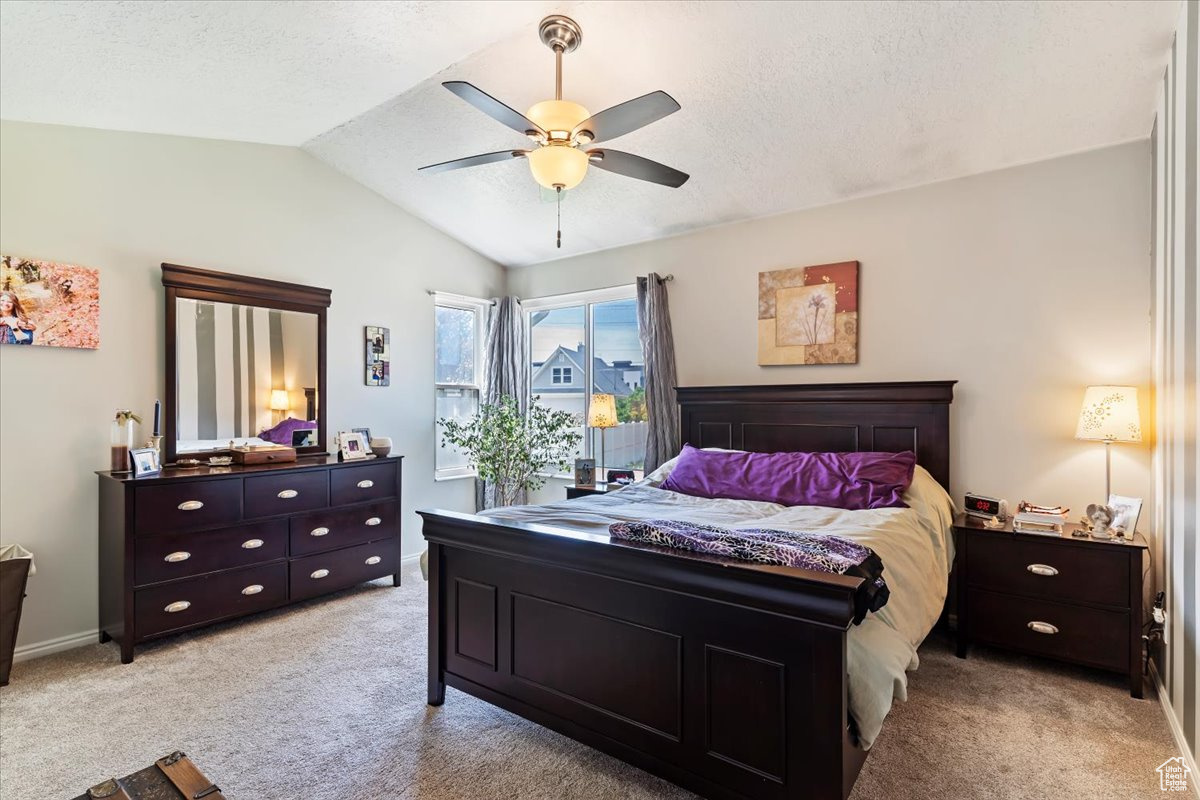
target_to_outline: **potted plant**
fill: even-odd
[[[473,417],[463,420],[444,418],[439,420],[443,432],[441,447],[453,446],[462,451],[479,477],[495,485],[497,504],[503,506],[514,505],[523,493],[539,488],[545,484],[547,466],[561,472],[567,470],[576,454],[581,438],[578,415],[539,404],[540,397],[534,397],[527,413],[523,415],[513,397],[505,396],[497,403],[484,403]]]

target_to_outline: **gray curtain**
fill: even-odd
[[[646,277],[637,278],[637,307],[639,328],[645,367],[645,383],[648,426],[644,471],[648,473],[677,454],[680,446],[679,416],[675,392],[677,382],[675,354],[665,282],[658,274],[651,273]]]
[[[522,413],[527,412],[530,398],[528,360],[529,354],[525,316],[519,298],[509,296],[496,299],[491,313],[485,348],[485,387],[483,403],[495,403],[505,396],[514,397]],[[494,484],[477,480],[477,508],[495,508],[497,498]],[[529,499],[523,494],[518,498],[518,503],[526,503]]]

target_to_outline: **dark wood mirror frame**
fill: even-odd
[[[317,388],[316,418],[318,425],[318,442],[316,446],[297,449],[300,454],[325,454],[327,442],[327,310],[331,302],[331,290],[166,263],[161,264],[166,306],[164,436],[164,462],[169,464],[177,461],[178,409],[178,384],[176,299],[191,299],[254,306],[315,314],[317,318]],[[186,454],[190,457],[202,457],[225,451],[218,450]]]

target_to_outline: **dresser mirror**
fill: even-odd
[[[324,403],[326,372],[326,311],[330,302],[330,290],[163,263],[162,278],[166,293],[166,384],[164,418],[164,458],[169,463],[181,458],[206,458],[229,451],[230,445],[282,444],[296,447],[299,454],[326,453],[327,433]]]

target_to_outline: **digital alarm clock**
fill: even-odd
[[[967,515],[984,519],[989,519],[993,517],[1005,520],[1008,516],[1008,504],[1006,500],[994,498],[975,493],[969,492],[965,494],[964,510]]]

